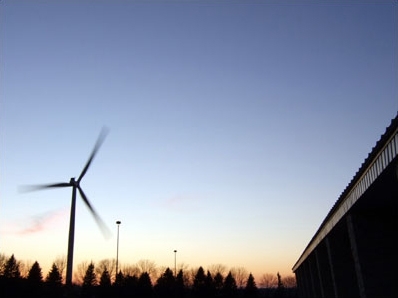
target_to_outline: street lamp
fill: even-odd
[[[175,262],[174,266],[175,264],[174,268],[175,266],[174,270],[175,268],[174,272],[175,270],[175,276],[177,276],[176,269],[176,256],[177,250],[174,250],[175,256],[174,264]]]
[[[116,271],[115,280],[116,282],[118,271],[118,260],[119,244],[119,226],[121,223],[121,221],[116,221],[117,227],[117,247],[116,262]]]

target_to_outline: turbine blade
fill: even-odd
[[[105,238],[107,239],[111,236],[111,232],[110,230],[98,214],[92,206],[89,201],[87,197],[84,193],[79,184],[77,187],[82,198],[85,203],[91,212]]]
[[[80,182],[86,173],[90,165],[96,154],[103,142],[108,132],[108,129],[104,128],[103,127],[92,152],[88,160],[79,177],[77,181],[79,184]]]
[[[73,185],[70,183],[62,182],[60,183],[46,184],[32,185],[28,185],[20,186],[19,189],[20,192],[28,192],[46,189],[51,188],[70,187]]]

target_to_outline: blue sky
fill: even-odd
[[[114,233],[110,240],[104,238],[81,200],[77,204],[75,251],[75,268],[80,261],[114,258],[116,254],[116,220],[121,220],[119,259],[122,264],[133,264],[142,259],[150,259],[160,266],[174,266],[174,249],[178,249],[177,262],[193,267],[222,263],[228,267],[243,266],[257,277],[264,273],[287,275],[333,204],[354,175],[398,110],[398,71],[397,48],[398,9],[395,1],[60,1],[0,1],[1,73],[0,104],[1,169],[0,251],[21,260],[36,260],[47,269],[58,255],[66,255],[71,189],[60,189],[28,193],[17,192],[20,185],[37,183],[68,182],[71,177],[78,177],[90,154],[101,128],[109,127],[109,134],[81,184],[87,196]]]

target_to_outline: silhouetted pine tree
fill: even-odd
[[[62,277],[59,271],[57,266],[53,263],[52,267],[46,278],[46,283],[51,284],[58,285],[56,286],[61,286],[62,284]]]
[[[192,289],[192,293],[194,296],[195,297],[204,297],[206,293],[206,276],[202,267],[199,267],[199,268],[194,278]]]
[[[216,296],[216,292],[215,283],[213,278],[209,270],[208,270],[206,275],[205,286],[204,290],[203,297],[214,297]]]
[[[31,296],[34,297],[39,297],[42,295],[43,287],[43,281],[42,270],[38,262],[36,260],[35,262],[30,269],[27,278],[27,284],[28,290]]]
[[[246,286],[244,290],[244,296],[250,298],[259,296],[258,295],[258,289],[255,282],[253,275],[250,273],[247,281]]]
[[[123,290],[122,293],[122,297],[136,297],[138,294],[138,277],[134,275],[135,276],[132,276],[128,275],[124,277],[123,286],[122,285]]]
[[[82,296],[85,297],[90,297],[94,295],[94,288],[96,285],[97,284],[96,277],[94,270],[94,264],[91,262],[87,268],[85,275],[83,279],[82,290]]]
[[[36,260],[35,262],[30,269],[28,273],[27,280],[35,283],[39,283],[43,282],[42,270],[38,262]]]
[[[102,273],[100,277],[100,280],[99,285],[103,287],[107,287],[111,286],[111,280],[110,275],[107,269],[105,269]]]
[[[281,276],[278,271],[277,276],[278,282],[278,286],[277,287],[279,288],[283,288],[284,287]]]
[[[99,297],[104,297],[104,298],[113,296],[112,295],[111,292],[111,280],[110,275],[107,269],[105,268],[102,273],[100,277],[99,288]]]
[[[45,291],[48,297],[61,297],[62,295],[62,277],[57,266],[53,263],[52,267],[46,278],[45,283]]]
[[[6,278],[20,278],[21,276],[20,270],[19,268],[19,264],[16,260],[14,256],[14,254],[12,254],[10,258],[7,261],[4,267],[4,269],[3,276]]]
[[[143,272],[138,279],[137,288],[138,297],[144,298],[147,297],[152,297],[153,293],[153,289],[151,280],[149,275],[147,272]]]
[[[121,270],[120,269],[118,273],[116,273],[115,280],[113,284],[113,292],[116,298],[124,296],[122,295],[124,288],[124,276]]]
[[[0,291],[1,297],[16,297],[24,295],[22,290],[24,286],[19,267],[19,261],[18,263],[13,254],[5,263],[3,269],[2,267],[3,274],[0,279]]]
[[[222,296],[225,297],[232,298],[237,296],[237,285],[235,280],[233,276],[232,275],[231,270],[226,277],[224,281],[223,287],[222,290]]]
[[[217,296],[221,295],[222,290],[223,286],[223,281],[224,279],[221,273],[220,272],[216,272],[218,273],[214,276],[214,286],[215,292]]]
[[[183,271],[182,268],[178,273],[176,277],[175,284],[175,297],[183,298],[185,295],[185,288]]]
[[[164,273],[160,276],[156,282],[156,285],[154,286],[155,292],[158,297],[166,297],[166,298],[175,296],[174,295],[175,282],[175,278],[172,271],[168,268],[167,268]]]
[[[275,297],[283,297],[284,295],[284,287],[281,276],[278,271],[277,276],[277,278],[278,282],[276,291],[275,292]]]
[[[124,276],[121,270],[119,270],[119,274],[118,272],[115,277],[115,281],[114,284],[117,285],[122,285],[124,277]]]

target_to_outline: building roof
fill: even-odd
[[[303,260],[305,255],[311,253],[307,250],[311,250],[313,242],[318,238],[320,233],[340,207],[345,201],[348,196],[355,186],[364,175],[369,168],[380,153],[384,148],[386,144],[393,136],[397,132],[398,128],[398,112],[395,117],[392,119],[390,124],[370,152],[352,179],[344,190],[339,197],[322,222],[317,231],[308,244],[304,250],[302,254],[296,263],[293,267],[294,272]]]

